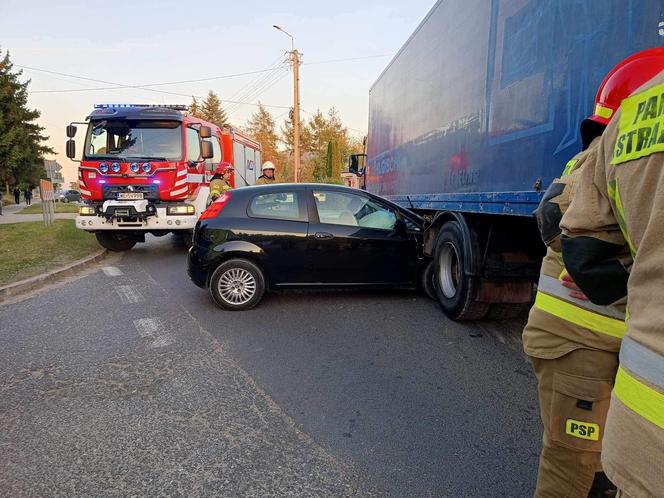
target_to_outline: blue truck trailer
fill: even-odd
[[[423,214],[431,221],[426,233],[426,252],[433,257],[433,278],[444,313],[456,320],[512,316],[532,300],[543,249],[532,213],[550,182],[561,174],[566,162],[582,148],[578,125],[592,113],[595,94],[604,76],[616,63],[637,50],[664,45],[664,0],[439,0],[370,89],[369,130],[364,168],[359,157],[351,157],[351,167],[363,176],[364,188]]]

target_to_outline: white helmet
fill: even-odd
[[[274,164],[270,161],[265,161],[262,166],[262,170],[263,172],[269,169],[276,170],[276,168]]]

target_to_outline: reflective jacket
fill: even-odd
[[[575,196],[561,223],[563,258],[572,277],[588,296],[596,302],[605,302],[616,296],[606,289],[607,282],[613,282],[613,287],[626,285],[628,300],[628,328],[620,352],[620,367],[617,374],[603,442],[603,466],[610,479],[630,497],[661,496],[664,491],[664,317],[664,175],[664,71],[622,102],[620,108],[601,138],[599,155],[581,182],[584,194]],[[628,246],[633,258],[633,265],[610,263],[611,255],[619,252],[624,245]],[[610,231],[619,228],[623,235],[618,239]]]
[[[256,180],[256,185],[266,185],[270,184],[277,183],[276,176],[272,178],[269,178],[264,175],[262,175]]]
[[[232,187],[222,178],[215,178],[210,183],[210,198],[214,198],[219,196],[229,190],[232,190]]]
[[[578,154],[568,162],[560,179],[555,180],[545,194],[535,214],[544,242],[549,246],[542,263],[535,304],[531,309],[528,322],[523,333],[524,351],[530,356],[546,359],[558,358],[576,349],[583,347],[615,352],[619,350],[622,337],[626,330],[624,305],[598,306],[589,301],[580,300],[570,296],[571,290],[563,286],[562,278],[566,273],[559,250],[560,246],[560,233],[559,224],[562,214],[566,211],[575,192],[578,178],[585,165],[594,161],[598,151],[599,139],[595,140],[588,149]]]

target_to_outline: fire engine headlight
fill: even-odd
[[[109,168],[108,164],[106,162],[102,162],[99,167],[100,171],[105,174],[108,172]]]
[[[111,166],[111,170],[115,173],[119,173],[121,168],[120,165],[121,164],[117,162],[113,162]]]
[[[195,206],[188,204],[182,205],[175,205],[167,207],[167,215],[195,215]]]
[[[146,162],[142,164],[141,168],[143,172],[148,173],[151,171],[152,167],[152,165],[148,162]]]
[[[134,173],[138,173],[139,171],[139,164],[135,162],[130,164],[130,170]]]
[[[92,216],[96,215],[96,211],[95,211],[94,207],[88,206],[81,206],[79,209],[79,215],[84,216]]]

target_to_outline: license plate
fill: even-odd
[[[124,193],[118,193],[118,200],[143,200],[144,196],[145,195],[141,192],[137,193],[126,193],[122,192]]]

